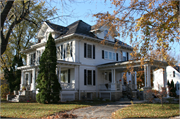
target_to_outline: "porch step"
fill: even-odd
[[[15,97],[8,101],[13,102],[19,102],[19,96],[17,94]]]

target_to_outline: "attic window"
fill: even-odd
[[[104,39],[105,37],[108,41],[109,40],[108,31],[109,30],[105,30],[104,33]]]

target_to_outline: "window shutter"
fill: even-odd
[[[63,45],[61,45],[61,59],[63,59]]]
[[[66,47],[64,45],[64,60],[65,58],[65,49]]]
[[[118,53],[116,53],[116,59],[118,62]]]
[[[102,59],[104,59],[104,50],[102,50]]]
[[[95,59],[95,45],[93,45],[93,59]]]
[[[70,49],[71,47],[70,52],[72,58],[72,41],[71,44]]]
[[[70,69],[68,69],[68,83],[70,83]]]
[[[95,80],[96,82],[95,78],[96,74],[95,76],[95,70],[93,70],[93,85],[97,84],[96,83]]]
[[[84,85],[86,85],[86,78],[87,72],[86,74],[86,69],[84,69]]]
[[[113,73],[109,72],[109,81],[112,82],[112,74]]]
[[[127,51],[127,62],[129,59],[129,53]]]
[[[85,42],[84,44],[84,56],[86,59],[86,48],[87,44]]]

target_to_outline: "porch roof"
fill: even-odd
[[[144,60],[142,64],[141,62],[143,61],[139,60],[135,60],[133,61],[122,61],[107,63],[99,65],[96,67],[100,69],[100,70],[104,70],[117,69],[118,71],[122,71],[122,72],[128,69],[129,68],[133,68],[135,72],[136,71],[144,70],[144,66],[146,65],[150,65],[152,69],[160,68],[164,68],[169,65],[168,64],[168,63],[163,61],[153,60]]]

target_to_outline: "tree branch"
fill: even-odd
[[[13,4],[14,0],[10,0],[12,1],[7,1],[7,3],[4,8],[2,12],[0,17],[1,19],[1,27],[5,26],[4,25],[4,23],[11,8]]]

